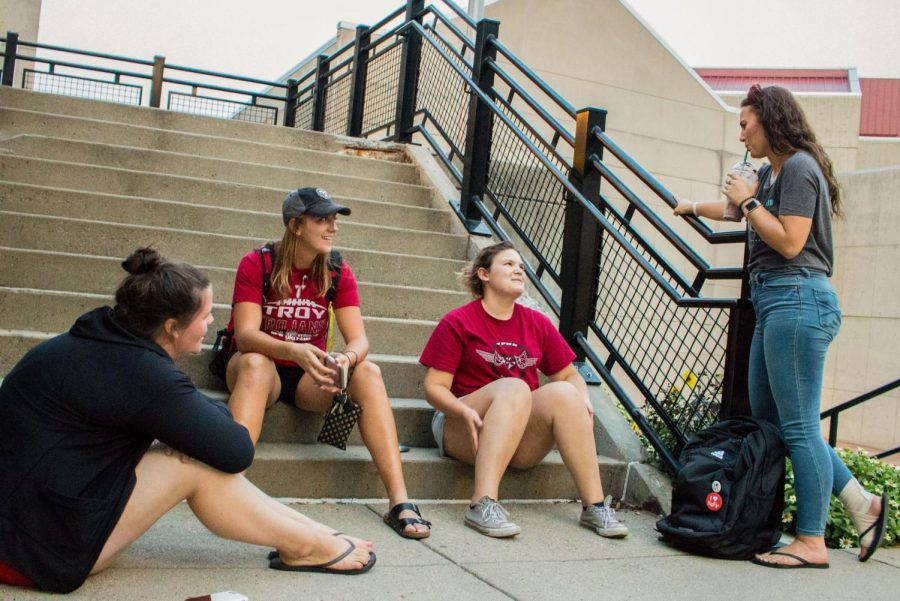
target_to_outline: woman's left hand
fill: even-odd
[[[730,203],[739,207],[748,199],[754,197],[757,189],[758,183],[750,184],[740,176],[729,173],[726,177],[722,191]]]

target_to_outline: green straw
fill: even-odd
[[[744,157],[743,162],[747,163],[747,158],[749,153],[749,149],[746,149]]]

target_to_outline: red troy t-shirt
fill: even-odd
[[[238,266],[234,286],[233,303],[251,302],[262,306],[262,321],[260,329],[276,339],[290,342],[309,343],[321,349],[326,350],[328,323],[328,296],[319,296],[319,286],[313,281],[310,269],[292,269],[290,280],[291,293],[288,298],[279,299],[274,289],[270,289],[264,305],[262,301],[262,279],[263,269],[260,254],[255,249],[245,255]],[[359,296],[355,277],[347,262],[343,261],[340,279],[336,288],[333,309],[351,306],[359,306]],[[293,362],[275,359],[278,365],[292,366]],[[271,258],[266,257],[267,265]]]
[[[503,377],[515,377],[524,380],[533,391],[539,386],[538,370],[547,375],[555,374],[572,362],[576,356],[549,319],[541,313],[516,303],[512,317],[505,321],[489,316],[479,298],[446,314],[433,332],[420,358],[420,364],[454,374],[451,390],[454,395],[460,397],[475,391],[489,383]]]

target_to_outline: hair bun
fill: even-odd
[[[138,275],[153,271],[161,264],[162,258],[158,251],[151,247],[142,247],[137,249],[121,263],[122,268],[131,275]]]

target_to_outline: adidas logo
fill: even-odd
[[[725,452],[722,450],[711,451],[710,455],[720,460],[722,460],[724,457]]]

